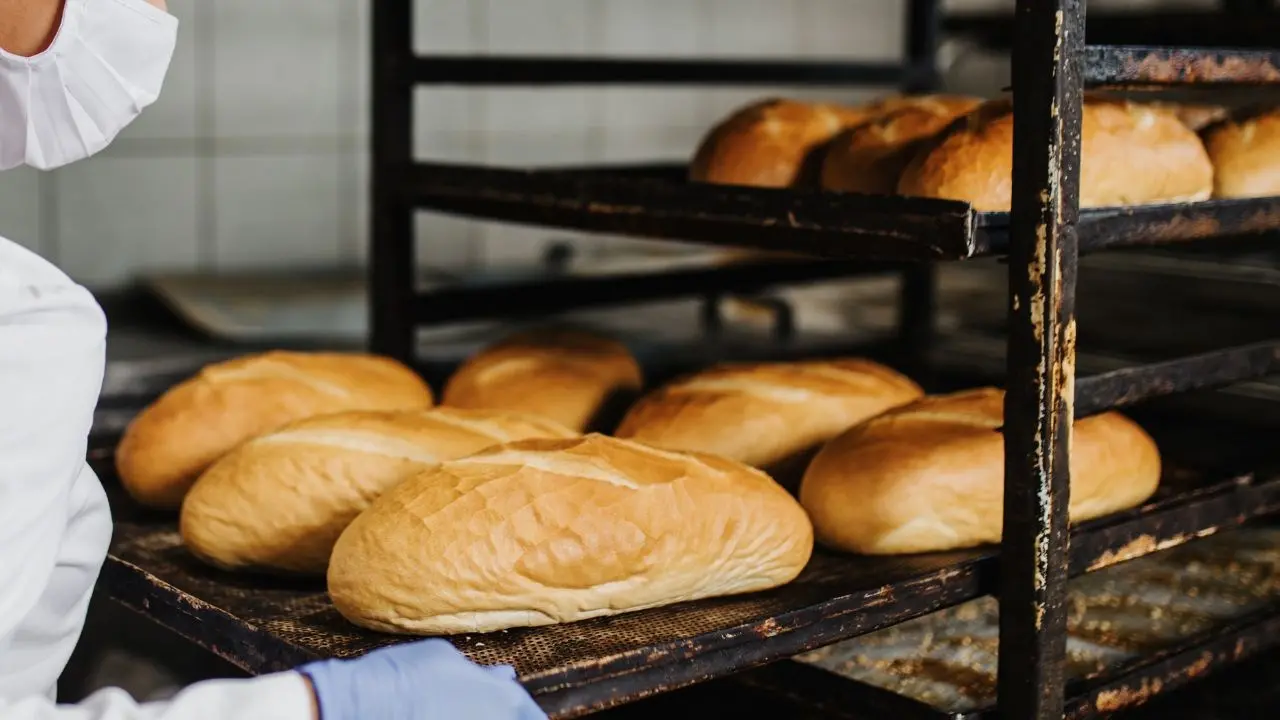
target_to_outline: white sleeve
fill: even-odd
[[[287,672],[246,680],[217,680],[198,683],[185,689],[170,701],[140,704],[119,689],[108,689],[97,692],[78,705],[56,705],[47,698],[41,696],[15,701],[0,700],[0,720],[315,720],[313,697],[304,679],[298,673]]]

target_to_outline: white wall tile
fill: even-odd
[[[414,48],[418,53],[425,54],[474,52],[479,44],[489,6],[484,2],[469,2],[465,0],[417,0],[414,9]],[[523,3],[505,3],[509,5],[519,5]]]
[[[196,224],[196,161],[192,158],[145,158],[99,157],[57,170],[58,212],[58,236],[56,242],[61,268],[78,281],[96,288],[116,286],[129,282],[139,272],[148,270],[193,269],[197,263]]]
[[[298,157],[230,157],[215,159],[215,196],[216,206],[215,265],[220,270],[260,267],[322,267],[337,264],[342,254],[340,238],[342,225],[339,210],[340,187],[338,159],[334,156]]]
[[[866,59],[895,59],[901,56],[904,42],[905,24],[905,0],[805,0],[793,4],[799,14],[796,29],[798,33],[797,54],[803,56],[836,57]]]
[[[339,79],[341,63],[352,61],[340,50],[343,34],[352,31],[342,23],[344,15],[338,2],[262,2],[258,0],[218,0],[212,2],[214,23],[213,67],[217,135],[223,137],[338,135],[340,114]]]
[[[176,49],[160,96],[156,102],[142,113],[131,125],[121,132],[117,142],[127,142],[132,139],[175,138],[191,138],[197,135],[197,34],[201,19],[196,7],[196,0],[168,0],[169,11],[179,18],[179,29]]]
[[[707,55],[741,57],[765,56],[786,57],[794,55],[800,43],[798,28],[798,6],[810,0],[798,0],[794,2],[779,2],[775,0],[701,0],[706,28],[701,50]]]

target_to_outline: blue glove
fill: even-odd
[[[384,648],[355,659],[320,661],[297,669],[312,681],[320,710],[320,720],[546,720],[546,716],[516,680],[515,670],[508,666],[482,667],[474,664],[446,641],[435,639]]]

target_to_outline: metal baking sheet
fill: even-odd
[[[1107,672],[1273,606],[1280,598],[1280,528],[1257,528],[1230,532],[1073,579],[1068,594],[1068,682],[1080,682],[1103,677]],[[988,596],[852,640],[798,656],[795,660],[924,703],[951,717],[994,707],[998,643],[998,602]]]

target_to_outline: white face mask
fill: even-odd
[[[157,99],[175,47],[178,19],[143,0],[66,0],[61,25],[50,47],[36,57],[21,57],[0,50],[0,170],[26,164],[41,169],[51,169],[93,155],[110,143],[141,111]]]

